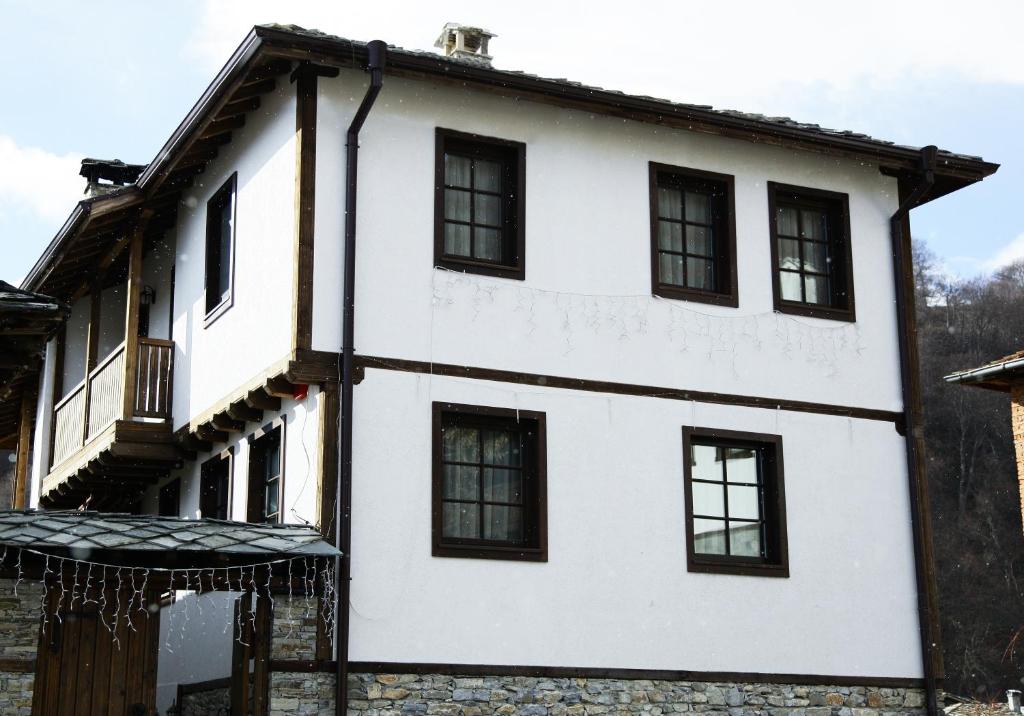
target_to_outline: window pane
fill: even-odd
[[[522,508],[516,507],[484,505],[484,539],[519,543],[523,542],[523,525]]]
[[[661,253],[659,259],[660,270],[659,273],[659,279],[662,283],[680,286],[684,286],[683,265],[683,257],[678,255],[668,254]]]
[[[724,490],[722,484],[712,484],[691,482],[693,503],[692,508],[694,514],[712,517],[725,517]]]
[[[443,431],[443,449],[442,453],[444,461],[473,462],[480,462],[479,439],[478,430],[471,428],[448,426]]]
[[[779,239],[778,243],[779,247],[779,254],[778,258],[779,264],[779,268],[785,269],[796,270],[800,270],[800,253],[799,240],[791,239]]]
[[[474,188],[486,191],[501,192],[501,170],[502,166],[500,163],[486,160],[476,160],[474,168]]]
[[[691,222],[710,223],[711,219],[710,198],[707,194],[687,191],[685,194],[685,214],[686,220]]]
[[[470,227],[466,225],[452,224],[446,223],[444,229],[445,233],[444,238],[444,252],[449,255],[466,256],[470,256]]]
[[[711,554],[722,555],[726,554],[725,522],[720,520],[694,519],[694,552],[700,554]]]
[[[264,513],[265,517],[269,518],[277,515],[278,511],[279,493],[279,480],[275,479],[267,482],[265,496],[265,508]]]
[[[234,194],[230,193],[225,199],[224,203],[220,210],[220,225],[218,267],[218,292],[221,298],[226,298],[230,291],[231,245]]]
[[[805,302],[811,304],[829,304],[827,278],[823,276],[805,276],[804,278],[806,295]]]
[[[489,468],[484,468],[483,472],[484,488],[484,501],[521,503],[523,490],[522,481],[522,473],[518,470],[509,470]]]
[[[501,226],[501,201],[500,197],[483,194],[474,194],[475,210],[474,223],[496,226]]]
[[[479,468],[470,466],[450,465],[444,465],[443,498],[448,499],[471,500],[479,500]]]
[[[801,214],[803,235],[808,238],[826,239],[827,235],[827,214],[821,211],[801,209]]]
[[[759,498],[759,488],[742,486],[728,485],[728,510],[730,519],[760,519]]]
[[[780,273],[780,287],[783,300],[800,302],[802,299],[800,274],[796,273],[784,271]]]
[[[754,557],[760,557],[762,553],[761,548],[761,534],[760,523],[730,523],[729,529],[730,549],[731,554],[735,556]]]
[[[713,275],[713,263],[709,260],[697,258],[687,258],[687,285],[691,288],[706,290],[711,290],[714,288]]]
[[[727,464],[727,481],[734,483],[758,483],[758,454],[756,450],[748,448],[727,448],[726,452]]]
[[[454,503],[444,502],[442,513],[442,533],[444,537],[463,538],[479,538],[479,505],[474,504]]]
[[[471,161],[469,158],[445,154],[445,185],[470,188],[470,171]]]
[[[467,222],[471,221],[470,208],[471,193],[467,191],[446,189],[445,192],[445,218],[451,220],[463,221]]]
[[[498,261],[501,259],[501,231],[497,229],[474,228],[475,236],[474,257],[487,260]]]
[[[521,449],[519,433],[510,431],[484,430],[482,434],[483,448],[483,462],[488,464],[517,466],[521,465]]]
[[[660,217],[681,220],[682,218],[682,192],[677,189],[658,187],[658,213]]]
[[[682,228],[682,224],[665,221],[659,221],[658,230],[659,249],[681,252],[683,251]]]
[[[692,445],[692,477],[696,479],[718,481],[723,480],[723,468],[722,463],[718,456],[719,450],[713,446],[703,445]]]
[[[687,252],[693,254],[698,254],[704,256],[711,256],[712,252],[711,230],[705,227],[686,225],[686,236]]]
[[[804,266],[805,270],[821,273],[827,273],[828,269],[827,250],[827,244],[816,242],[804,242]]]
[[[798,236],[798,212],[795,208],[787,207],[778,207],[776,212],[777,228],[777,234],[794,237]]]

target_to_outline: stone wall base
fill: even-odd
[[[29,716],[32,712],[33,690],[35,675],[31,673],[0,672],[0,714],[8,715]]]
[[[769,716],[920,716],[924,714],[924,689],[891,688],[867,686],[820,686],[756,683],[712,683],[681,681],[518,677],[466,677],[426,674],[350,674],[348,716],[627,716],[658,716],[681,713],[711,713],[735,716],[750,714]]]
[[[270,716],[291,716],[295,715],[308,716],[334,716],[335,692],[335,676],[331,673],[316,672],[308,673],[291,673],[273,672],[270,677],[270,693],[269,706]]]

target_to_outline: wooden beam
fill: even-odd
[[[229,433],[215,429],[210,423],[203,423],[196,428],[195,433],[201,440],[211,443],[226,443],[229,438]]]
[[[267,79],[260,80],[242,85],[231,97],[232,102],[257,96],[271,92],[276,88],[277,81],[271,77]]]
[[[265,411],[279,411],[281,407],[281,398],[274,396],[267,393],[264,388],[260,388],[248,392],[243,400],[248,406]]]
[[[29,459],[31,450],[32,426],[34,416],[32,392],[26,389],[22,391],[20,411],[19,427],[14,479],[12,507],[17,510],[24,509],[27,505],[27,495]]]
[[[296,89],[297,95],[295,128],[296,162],[294,208],[295,216],[292,284],[292,350],[310,350],[312,342],[312,320],[316,161],[317,89],[317,73],[305,62],[296,71]]]
[[[243,432],[245,427],[244,422],[232,419],[226,411],[214,415],[210,422],[215,429],[227,432]]]
[[[320,531],[328,542],[334,544],[336,507],[335,503],[337,490],[338,466],[339,410],[340,406],[338,384],[325,384],[317,396],[319,424],[318,433],[319,453],[317,463],[320,500],[317,523]]]
[[[142,271],[144,232],[147,219],[143,218],[132,228],[126,294],[125,329],[125,347],[123,381],[123,404],[121,414],[122,420],[131,420],[134,414],[136,399],[136,381],[139,347],[138,341],[139,315],[143,278]]]
[[[257,110],[260,106],[260,100],[257,96],[251,98],[229,102],[223,106],[217,116],[218,120],[224,118],[232,117],[238,115],[242,115]]]
[[[244,400],[234,402],[230,405],[227,411],[229,417],[242,422],[258,422],[262,420],[263,415],[263,411],[249,407]]]
[[[47,417],[49,421],[49,446],[45,468],[47,472],[53,465],[53,452],[56,432],[55,427],[55,407],[63,395],[64,364],[66,345],[66,323],[61,326],[56,336],[54,344],[55,355],[52,392],[50,404],[48,408]]]
[[[185,432],[180,438],[180,442],[183,448],[190,452],[210,452],[213,448],[212,443],[203,440],[189,432]]]
[[[267,379],[265,390],[271,395],[280,398],[292,398],[294,394],[294,385],[282,376],[276,376]]]
[[[210,123],[201,136],[201,141],[206,141],[232,132],[241,128],[245,125],[245,118],[243,114],[238,116],[224,119],[216,120]]]

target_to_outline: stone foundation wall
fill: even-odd
[[[0,661],[7,663],[14,661],[21,662],[18,670],[0,671],[0,714],[25,715],[31,714],[34,682],[34,666],[38,646],[39,613],[42,591],[40,585],[23,581],[19,584],[15,595],[15,580],[0,579]]]
[[[231,700],[230,687],[219,687],[183,694],[180,702],[173,713],[179,716],[207,716],[220,713],[230,713],[230,706]]]
[[[682,713],[781,716],[920,716],[924,715],[924,692],[920,689],[865,687],[783,685],[756,683],[711,683],[680,681],[514,677],[463,677],[440,675],[383,674],[354,674],[350,675],[348,715],[353,716],[566,716],[630,715],[653,716]]]
[[[335,676],[329,673],[279,673],[271,673],[270,684],[270,716],[291,716],[295,715],[310,716],[333,716],[335,699]]]

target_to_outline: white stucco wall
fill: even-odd
[[[915,677],[921,676],[910,522],[902,439],[890,423],[780,411],[608,395],[371,370],[355,393],[351,640],[351,659],[361,661],[508,664]],[[548,563],[431,557],[431,401],[447,401],[545,412],[547,427]],[[790,578],[775,578],[688,573],[686,563],[681,427],[687,425],[776,434],[783,438]]]
[[[888,409],[900,408],[892,273],[887,219],[896,206],[896,183],[871,164],[633,122],[390,76],[360,136],[356,349],[359,353],[549,374]],[[441,127],[526,142],[526,281],[488,278],[433,269],[435,127]],[[739,308],[722,307],[651,297],[648,164],[652,161],[724,173],[735,176]],[[768,180],[848,193],[850,197],[853,267],[858,320],[855,324],[778,315],[773,312],[767,189]],[[322,79],[319,112],[315,348],[336,349],[339,311],[341,210],[325,196],[343,202],[344,130],[366,84],[361,73],[343,72],[339,79]]]
[[[51,409],[53,401],[56,355],[56,339],[51,339],[47,344],[43,364],[40,372],[36,402],[34,427],[32,440],[29,494],[27,506],[35,508],[38,504],[42,479],[48,473],[50,459]]]
[[[294,239],[295,111],[294,86],[285,82],[278,91],[261,99],[261,109],[246,116],[246,124],[220,152],[182,198],[178,218],[173,336],[176,343],[173,422],[175,429],[284,356],[290,351],[292,288],[292,256]],[[204,288],[206,207],[209,199],[233,173],[237,172],[237,194],[233,306],[204,328],[205,307]]]
[[[149,336],[153,338],[166,339],[170,338],[170,323],[172,296],[172,267],[174,266],[175,232],[172,228],[160,241],[156,241],[144,258],[142,274],[143,284],[154,289],[156,298],[154,303],[150,308]]]

